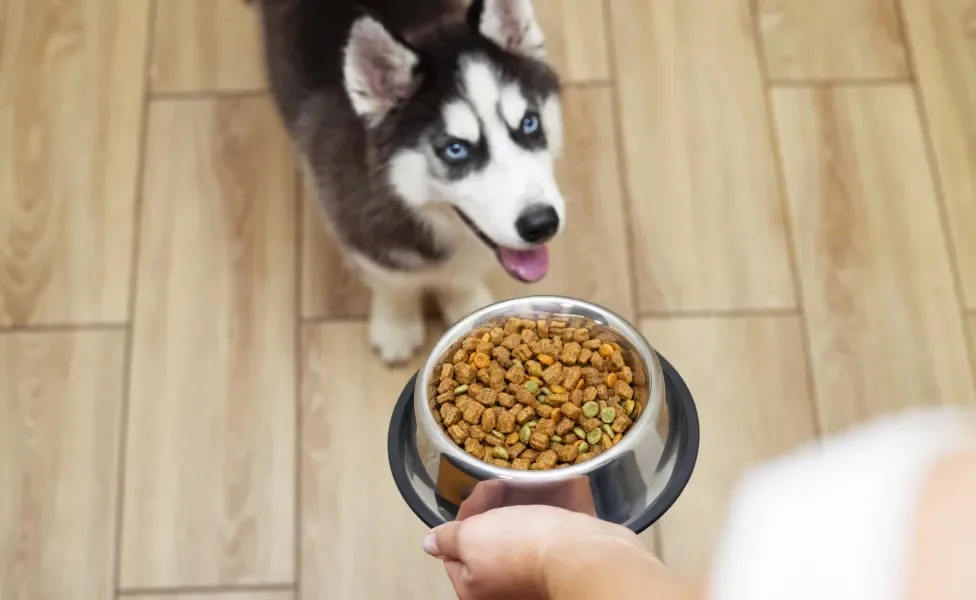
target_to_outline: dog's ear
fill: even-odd
[[[399,102],[413,94],[417,85],[417,70],[420,60],[418,54],[403,41],[388,30],[379,20],[365,13],[356,19],[352,25],[345,49],[343,67],[344,85],[355,112],[370,125],[376,125]]]
[[[469,25],[479,33],[503,49],[512,53],[544,61],[547,57],[543,32],[536,18],[531,0],[474,0],[469,8],[468,17]]]

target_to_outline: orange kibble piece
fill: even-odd
[[[490,333],[485,333],[481,340],[484,342],[489,342],[491,341],[491,337]]]
[[[577,390],[581,390],[584,388],[585,384],[585,379],[581,378],[578,382],[575,388]]]
[[[599,347],[598,352],[601,356],[605,358],[609,358],[614,351],[613,347],[609,344],[604,344]]]
[[[554,362],[554,358],[552,356],[545,354],[539,354],[537,357],[537,361],[547,366],[551,366]]]
[[[554,385],[551,387],[551,391],[555,394],[563,395],[567,394],[567,391],[562,387],[558,385]]]
[[[607,377],[607,385],[608,387],[613,388],[617,381],[618,377],[617,373],[610,373]]]
[[[490,357],[483,353],[477,352],[472,355],[472,365],[479,369],[483,369],[488,368],[491,362]]]

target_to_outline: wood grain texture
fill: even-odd
[[[336,319],[365,317],[369,311],[371,294],[369,290],[348,266],[330,232],[324,216],[318,206],[315,196],[316,192],[309,176],[303,176],[302,195],[302,318]]]
[[[127,309],[144,85],[144,59],[147,36],[149,0],[82,0],[67,3],[54,0],[15,1],[6,6],[0,50],[0,301],[0,325],[28,325],[58,323],[124,322],[128,317]]]
[[[968,307],[976,310],[976,118],[976,33],[976,9],[971,0],[903,0],[908,36],[913,49],[919,87],[924,101],[924,109],[933,143],[959,273]]]
[[[793,219],[820,412],[827,434],[882,413],[927,403],[974,401],[973,383],[967,363],[962,321],[956,297],[931,176],[927,169],[924,142],[913,95],[908,86],[825,90],[778,90],[773,95]]]
[[[151,70],[151,86],[154,93],[256,90],[266,86],[262,59],[260,35],[255,11],[243,0],[158,0]]]
[[[294,548],[296,337],[295,175],[291,149],[269,101],[264,99],[171,101],[154,103],[150,111],[147,162],[135,313],[121,577],[122,588],[174,587],[293,582]]]
[[[759,19],[769,77],[776,81],[797,81],[849,79],[909,79],[910,73],[909,62],[901,30],[897,0],[758,0]]]
[[[675,505],[661,520],[662,560],[685,573],[700,574],[706,569],[723,526],[728,502],[735,485],[745,468],[788,451],[817,437],[799,320],[794,317],[759,317],[753,318],[647,320],[641,321],[641,329],[651,344],[672,362],[685,379],[696,400],[703,435],[694,477]]]
[[[114,530],[118,476],[125,336],[122,332],[87,332],[83,333],[25,333],[0,335],[0,596],[5,600],[62,600],[71,598],[109,600],[113,593]]]
[[[389,598],[423,600],[456,598],[440,563],[421,552],[420,543],[427,529],[405,504],[389,474],[386,439],[391,409],[419,363],[406,368],[388,369],[372,355],[365,324],[348,323],[306,326],[303,335],[301,479],[302,535],[301,588],[304,600],[327,598]]]
[[[289,591],[280,591],[278,592],[220,592],[179,594],[147,595],[141,593],[137,595],[128,596],[123,594],[118,597],[121,600],[128,598],[143,600],[294,600],[294,593]]]
[[[625,156],[632,212],[630,217],[641,311],[671,311],[769,309],[795,307],[784,221],[752,28],[748,0],[613,0],[610,4],[618,81]]]
[[[566,84],[609,80],[610,74],[607,47],[603,0],[533,0],[535,11],[546,38],[546,46],[551,62]]]
[[[494,292],[502,298],[548,293],[572,296],[602,304],[628,318],[634,318],[636,312],[633,303],[631,263],[628,244],[627,211],[619,178],[620,159],[617,146],[612,95],[608,86],[565,90],[563,100],[563,109],[566,126],[564,155],[557,165],[557,178],[567,202],[567,225],[565,231],[550,244],[551,268],[546,278],[537,284],[520,284],[499,269],[493,271],[489,282]]]

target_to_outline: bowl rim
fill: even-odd
[[[462,467],[483,478],[529,481],[540,483],[558,482],[573,477],[584,476],[604,466],[635,447],[647,428],[656,428],[661,408],[666,402],[665,380],[657,353],[636,326],[612,310],[600,305],[577,298],[557,295],[530,295],[495,302],[478,310],[455,323],[436,342],[418,372],[413,394],[416,426],[423,431],[432,431],[441,443],[439,448]],[[642,362],[648,377],[648,403],[642,416],[652,417],[639,419],[615,446],[589,461],[559,469],[533,471],[499,467],[474,458],[457,445],[436,422],[428,403],[427,385],[440,358],[450,346],[475,329],[490,315],[519,317],[518,307],[534,303],[556,304],[586,310],[590,315],[577,315],[570,312],[550,312],[554,316],[591,318],[598,315],[604,322],[597,322],[624,337],[634,348]],[[530,308],[524,308],[522,312],[530,312]]]

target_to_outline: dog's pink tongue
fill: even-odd
[[[526,282],[535,282],[541,279],[547,274],[549,267],[549,255],[547,246],[542,246],[529,250],[515,250],[504,248],[498,248],[499,259],[506,270],[514,276]]]

